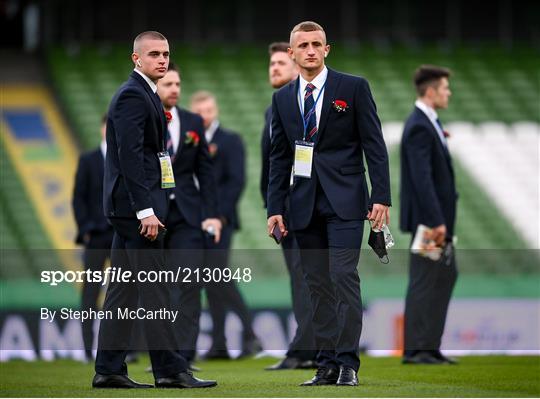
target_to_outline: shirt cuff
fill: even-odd
[[[136,212],[137,219],[139,219],[140,220],[150,216],[154,215],[154,213],[153,208],[147,208]]]

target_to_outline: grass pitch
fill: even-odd
[[[356,387],[298,387],[299,383],[312,377],[315,371],[309,370],[264,372],[263,368],[273,363],[275,359],[242,360],[201,362],[197,364],[204,370],[196,374],[201,378],[218,379],[218,386],[210,389],[180,389],[100,390],[90,388],[93,375],[93,364],[84,364],[68,360],[28,362],[14,361],[0,364],[0,396],[5,397],[540,397],[540,356],[507,357],[503,356],[461,357],[459,365],[429,366],[401,365],[399,358],[372,358],[363,356],[359,377],[360,385]],[[149,365],[146,357],[129,367],[130,376],[141,382],[153,382],[152,376],[143,370]]]

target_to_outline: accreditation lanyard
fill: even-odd
[[[304,108],[304,101],[302,101],[301,90],[301,88],[299,84],[298,95],[298,100],[301,114],[303,123],[303,141],[307,140],[306,139],[307,129],[309,119],[309,117],[307,122],[305,119],[303,106]],[[310,114],[312,112],[316,112],[316,107],[319,100],[325,88],[326,82],[326,80],[319,92],[313,106],[310,110]]]

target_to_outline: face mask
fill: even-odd
[[[389,263],[389,257],[388,259],[387,249],[394,247],[394,241],[389,229],[387,225],[383,225],[382,230],[376,229],[371,229],[368,241],[368,245],[372,248],[379,258],[382,263],[387,264]]]

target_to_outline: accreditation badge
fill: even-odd
[[[170,188],[175,188],[174,172],[173,174],[172,163],[168,152],[160,152],[157,154],[159,159],[161,171],[161,189]]]
[[[296,177],[311,178],[312,165],[313,161],[314,147],[314,143],[298,140],[295,143],[294,170],[294,176]]]

